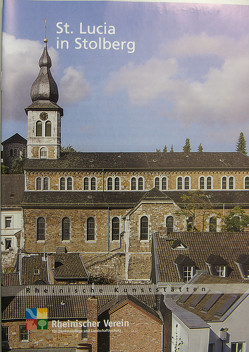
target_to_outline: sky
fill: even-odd
[[[2,83],[2,141],[17,133],[27,137],[27,118],[24,109],[31,104],[30,89],[39,72],[38,62],[44,47],[43,38],[48,37],[48,48],[52,61],[51,72],[58,86],[60,97],[58,103],[64,110],[62,121],[62,146],[72,145],[77,151],[145,151],[152,152],[167,146],[168,152],[173,144],[174,151],[182,151],[186,138],[190,138],[191,150],[196,152],[200,143],[205,151],[235,151],[240,132],[243,132],[249,145],[249,5],[239,5],[160,2],[76,1],[4,0],[3,16],[2,63],[3,76]]]

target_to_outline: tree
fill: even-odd
[[[246,142],[243,132],[241,132],[237,143],[237,147],[236,151],[246,155],[247,154],[246,147]]]
[[[174,152],[174,148],[172,143],[171,147],[170,152]]]
[[[76,152],[76,150],[70,145],[66,146],[68,147],[61,147],[61,152]]]
[[[22,159],[17,158],[19,159],[15,159],[12,165],[11,172],[10,170],[11,174],[23,174],[24,172],[24,170],[23,170],[25,158],[20,158]]]
[[[191,152],[190,140],[188,137],[185,142],[185,144],[183,148],[183,152],[185,152],[186,153]]]
[[[160,149],[156,149],[156,152],[160,153],[162,151]]]
[[[249,224],[249,216],[245,214],[245,211],[239,207],[234,207],[229,213],[229,214],[223,217],[223,223],[222,230],[226,232],[243,232],[245,229]]]
[[[1,174],[7,174],[8,172],[8,166],[2,164],[1,167]]]
[[[163,149],[163,152],[167,152],[167,146],[165,145]]]
[[[203,148],[201,142],[198,147],[198,152],[203,152]]]

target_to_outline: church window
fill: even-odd
[[[184,183],[185,189],[188,189],[186,190],[190,189],[190,177],[188,176],[186,176],[184,180]]]
[[[51,136],[51,122],[50,121],[46,121],[45,126],[45,136]]]
[[[234,178],[235,177],[231,176],[229,178],[229,189],[234,189]]]
[[[142,177],[139,177],[138,182],[138,190],[143,190],[144,188],[144,181]]]
[[[245,178],[245,186],[244,184],[245,189],[249,189],[249,176],[248,176],[246,177]]]
[[[167,179],[168,178],[164,177],[162,179],[162,190],[167,190]]]
[[[131,179],[131,190],[136,190],[136,179],[137,178],[133,177]]]
[[[45,219],[43,217],[39,217],[37,220],[37,241],[41,240],[44,241],[45,239]]]
[[[36,136],[42,136],[42,122],[41,121],[37,121],[36,124]]]
[[[42,182],[41,177],[37,177],[36,180],[36,190],[41,190],[42,188]]]
[[[207,176],[207,189],[212,189],[212,179],[210,175],[208,178]]]
[[[183,181],[182,177],[178,177],[177,180],[177,189],[180,190],[183,188]]]
[[[216,232],[217,230],[217,218],[215,217],[211,217],[209,220],[209,232]]]
[[[155,180],[155,188],[158,188],[159,190],[160,186],[160,181],[159,177],[156,177]]]
[[[72,190],[73,188],[73,182],[72,177],[68,177],[67,180],[67,190]]]
[[[47,157],[47,148],[43,147],[40,149],[40,158],[42,159],[46,159]]]
[[[65,182],[65,177],[61,177],[60,180],[60,190],[65,190],[66,183]]]
[[[200,187],[201,191],[203,189],[205,189],[205,180],[203,176],[201,177],[200,178]]]
[[[95,218],[91,217],[87,219],[87,241],[95,240],[95,224],[94,219]]]
[[[14,157],[17,157],[18,153],[17,154],[17,149],[14,149]]]
[[[168,216],[166,219],[166,225],[167,233],[169,233],[173,232],[173,216]]]
[[[43,190],[48,190],[49,188],[49,178],[48,177],[44,177],[43,182]]]
[[[91,179],[91,190],[96,190],[96,179],[97,178],[93,177]]]
[[[222,179],[222,189],[226,189],[227,187],[227,180],[226,176],[223,176]]]
[[[89,181],[88,177],[85,177],[83,183],[84,190],[89,190]]]
[[[10,149],[10,157],[14,156],[13,155],[13,149]]]
[[[107,182],[107,188],[108,190],[112,190],[112,178],[110,177],[108,177]]]
[[[62,219],[62,241],[69,240],[70,240],[70,221],[68,217],[66,217]]]
[[[120,227],[119,223],[119,219],[118,217],[114,217],[112,220],[112,241],[120,240],[119,239],[119,231],[120,233],[119,227]]]
[[[119,177],[116,177],[114,181],[115,185],[115,190],[119,190],[120,188],[120,181]]]
[[[147,216],[143,216],[142,218],[141,216],[140,223],[140,240],[148,240],[148,220]]]

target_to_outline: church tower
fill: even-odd
[[[39,61],[40,71],[31,88],[31,94],[32,104],[25,109],[28,119],[27,150],[27,158],[32,159],[57,159],[60,157],[61,141],[61,118],[63,115],[63,109],[57,105],[57,102],[59,97],[57,85],[52,76],[50,69],[52,65],[51,59],[47,50],[47,39],[44,39],[44,49]]]

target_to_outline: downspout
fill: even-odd
[[[102,191],[104,192],[105,191],[104,182],[104,178],[105,172],[103,168],[102,173]]]
[[[110,251],[110,210],[108,205],[108,254]]]

